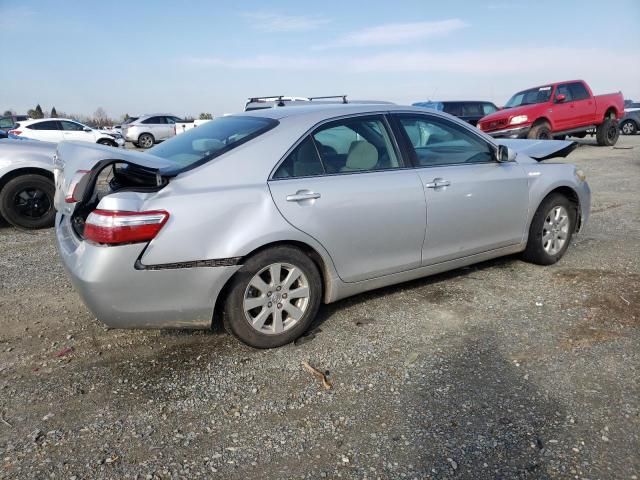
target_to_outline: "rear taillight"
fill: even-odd
[[[80,182],[86,174],[90,172],[89,170],[78,170],[74,175],[70,183],[65,199],[65,203],[75,203],[81,200],[78,190],[78,186]]]
[[[96,243],[112,245],[152,241],[169,218],[169,213],[161,210],[137,212],[125,211],[111,211],[98,209],[89,214],[85,222],[84,233],[85,239]]]
[[[9,130],[9,132],[7,133],[14,135],[21,135],[22,131],[18,130]]]

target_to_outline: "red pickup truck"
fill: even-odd
[[[583,138],[588,133],[595,133],[598,145],[611,146],[615,144],[619,135],[618,121],[624,114],[624,102],[622,92],[594,96],[589,86],[582,79],[549,84],[529,89],[516,93],[501,110],[481,118],[477,126],[484,132],[494,137],[541,139],[563,138],[567,135]]]

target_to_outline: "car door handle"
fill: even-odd
[[[319,199],[321,197],[320,193],[311,192],[309,191],[302,190],[293,194],[287,195],[286,200],[290,202],[297,202],[307,200]]]
[[[428,188],[433,188],[446,187],[451,185],[452,184],[448,181],[441,178],[436,178],[431,182],[427,183],[424,185]]]

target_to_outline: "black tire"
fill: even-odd
[[[114,147],[117,147],[117,144],[113,141],[111,141],[106,139],[102,139],[97,141],[98,144],[103,145]]]
[[[5,220],[15,227],[27,229],[35,229],[53,227],[55,218],[54,199],[55,188],[52,180],[37,174],[26,174],[12,179],[0,190],[0,213]]]
[[[617,120],[611,118],[607,118],[596,128],[596,138],[598,146],[611,146],[615,145],[619,137],[620,131]]]
[[[638,127],[636,123],[632,120],[624,120],[620,125],[620,129],[622,134],[625,135],[634,135],[638,132]]]
[[[533,126],[529,131],[527,135],[527,139],[532,139],[549,140],[553,139],[553,137],[549,123],[544,122]]]
[[[138,137],[138,141],[136,145],[137,147],[145,149],[150,148],[154,145],[155,141],[154,136],[148,133],[143,133]]]
[[[541,265],[550,265],[556,263],[565,253],[571,241],[572,235],[575,229],[576,221],[576,206],[564,195],[557,193],[552,193],[545,198],[539,206],[532,220],[529,231],[527,246],[523,254],[523,259],[529,262]],[[562,207],[567,211],[569,220],[568,233],[564,244],[558,252],[552,255],[547,252],[544,247],[543,234],[545,222],[551,211],[557,207]]]
[[[252,347],[264,349],[277,347],[290,343],[299,337],[308,329],[315,317],[320,306],[322,295],[322,282],[320,274],[316,265],[305,253],[295,247],[285,246],[279,246],[262,251],[249,258],[238,272],[233,277],[227,291],[227,296],[224,302],[223,323],[226,330],[244,343]],[[251,326],[245,314],[243,306],[246,291],[254,276],[273,263],[283,263],[292,265],[302,271],[308,281],[309,295],[308,305],[301,318],[289,328],[278,334],[263,333]]]

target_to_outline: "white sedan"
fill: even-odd
[[[124,147],[125,142],[123,138],[115,134],[111,134],[91,128],[76,121],[68,119],[49,118],[43,119],[30,120],[19,122],[17,127],[9,132],[17,136],[27,138],[57,143],[63,140],[68,140],[83,141],[117,147]]]

